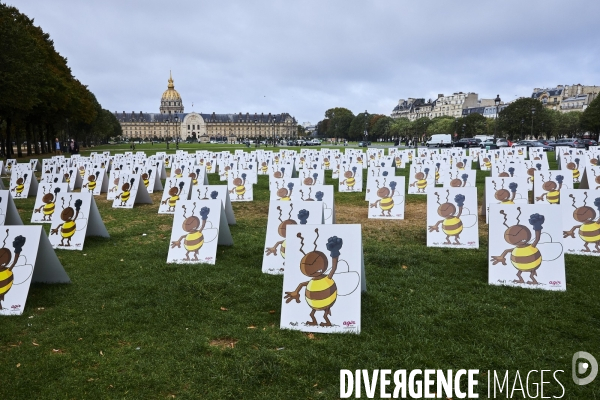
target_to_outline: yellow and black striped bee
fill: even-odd
[[[180,168],[176,168],[174,172],[175,178],[182,178],[183,176],[183,171],[185,167],[186,166],[182,165],[181,166]]]
[[[80,166],[79,169],[79,173],[82,179],[85,177],[85,166]]]
[[[126,206],[128,200],[129,200],[131,193],[132,188],[133,190],[133,185],[135,181],[135,178],[131,178],[130,182],[126,182],[122,185],[121,190],[122,192],[115,197],[115,199],[120,199],[121,203],[120,206]]]
[[[192,178],[192,184],[193,186],[197,186],[198,184],[198,179],[200,175],[200,169],[196,169],[195,172],[190,173],[188,176],[188,177]]]
[[[97,180],[99,176],[100,172],[101,171],[96,171],[96,173],[94,174],[89,175],[87,179],[89,183],[83,184],[83,189],[87,187],[89,192],[92,193],[95,189],[97,184]]]
[[[71,194],[68,206],[64,209],[64,198],[62,198],[63,202],[63,209],[60,215],[60,219],[64,222],[60,224],[55,228],[51,229],[51,235],[58,234],[59,230],[61,235],[61,241],[59,246],[71,246],[71,239],[75,233],[77,229],[76,221],[80,213],[80,209],[82,204],[82,199],[77,199],[74,204],[75,210],[69,205],[73,197]],[[66,245],[64,244],[65,238],[67,241]]]
[[[464,227],[465,227],[461,218],[465,200],[465,196],[461,194],[457,194],[454,199],[458,207],[458,214],[456,206],[448,201],[450,191],[446,189],[447,193],[446,202],[442,204],[440,201],[440,197],[437,192],[433,193],[437,196],[437,202],[439,206],[437,210],[438,215],[444,219],[437,222],[435,225],[429,226],[429,232],[439,232],[439,225],[442,224],[442,230],[446,237],[446,242],[443,244],[452,244],[450,238],[454,236],[454,244],[460,245],[459,239]],[[476,221],[476,217],[470,214],[463,216],[463,220],[468,217],[469,221],[466,227],[468,228],[474,225]]]
[[[69,170],[68,172],[64,174],[64,178],[67,183],[70,184],[72,176],[73,170]]]
[[[549,180],[547,181],[544,180],[544,175],[540,174],[543,183],[541,188],[547,193],[544,193],[540,196],[536,197],[536,201],[543,201],[545,196],[548,203],[553,204],[560,204],[560,193],[563,183],[564,178],[561,174],[556,176],[556,182],[552,180],[552,172],[549,172]]]
[[[580,179],[579,162],[580,162],[579,158],[575,158],[573,163],[571,162],[567,163],[566,168],[573,171],[573,181],[576,183],[580,182],[579,177]]]
[[[9,235],[9,229],[6,229],[6,236],[3,243],[3,246],[0,250],[0,310],[4,309],[2,306],[2,301],[4,301],[6,295],[14,285],[19,284],[20,283],[15,283],[14,272],[15,267],[22,267],[27,266],[31,269],[25,279],[21,279],[21,283],[28,279],[33,272],[33,267],[27,264],[18,266],[16,266],[21,254],[22,249],[26,242],[26,238],[22,235],[16,236],[13,241],[14,255],[14,260],[10,250],[11,249],[6,248],[6,241]]]
[[[16,183],[15,187],[10,190],[16,193],[15,197],[21,197],[24,190],[26,181],[28,176],[28,174],[23,174],[23,175],[17,178],[15,183]]]
[[[504,185],[505,181],[503,179],[501,189],[497,189],[496,182],[492,181],[494,188],[495,192],[494,197],[502,204],[514,204],[517,196],[517,192],[518,184],[514,182],[509,183],[510,193],[508,189],[504,189]],[[524,199],[519,198],[518,200],[528,202]]]
[[[268,173],[268,160],[261,163],[261,167],[260,170],[263,175]]]
[[[277,247],[281,245],[280,251],[281,255],[285,260],[286,240],[286,230],[288,225],[295,225],[298,223],[294,220],[290,218],[293,210],[293,203],[290,203],[290,209],[287,220],[282,221],[281,217],[283,212],[280,206],[276,207],[279,212],[279,218],[280,224],[278,227],[278,235],[284,239],[277,242],[271,247],[267,247],[265,251],[266,256],[273,255],[277,255]],[[305,224],[308,217],[308,210],[301,210],[298,216]]]
[[[391,212],[394,207],[394,203],[395,189],[397,184],[394,180],[389,183],[389,187],[386,186],[386,177],[384,177],[384,183],[380,188],[378,178],[376,181],[377,187],[378,189],[376,193],[379,199],[374,202],[370,204],[370,208],[375,208],[379,205],[381,212],[381,216],[385,216],[386,211],[388,216],[392,217]],[[403,196],[398,194],[396,196],[401,204]]]
[[[311,176],[308,176],[307,178],[307,174],[308,173],[304,172],[304,176],[303,185],[309,186],[317,184],[318,177],[318,173],[313,173],[311,178]],[[315,167],[316,169],[316,165],[315,163]]]
[[[314,250],[306,254],[303,249],[304,243],[304,239],[300,232],[296,235],[301,241],[300,251],[303,255],[299,267],[302,274],[310,278],[310,280],[300,283],[294,291],[289,292],[285,292],[284,298],[287,304],[294,300],[300,304],[300,292],[303,287],[305,288],[305,299],[307,304],[311,309],[310,316],[311,320],[306,322],[306,326],[314,326],[329,327],[333,326],[329,318],[332,314],[331,309],[339,296],[351,294],[358,287],[358,283],[350,293],[343,294],[338,292],[338,288],[334,279],[338,266],[340,251],[343,245],[343,239],[336,236],[330,237],[327,242],[326,247],[330,254],[332,265],[330,271],[328,257],[322,252],[317,250],[317,241],[319,237],[318,228],[316,228],[315,232],[317,236],[314,242]],[[318,323],[315,315],[317,311],[323,311],[323,316],[324,322]]]
[[[574,234],[576,229],[579,229],[579,237],[584,241],[584,248],[581,252],[589,252],[600,253],[600,218],[596,220],[597,215],[595,210],[591,207],[587,206],[587,201],[588,193],[585,191],[584,205],[577,208],[575,204],[576,200],[572,193],[568,196],[573,199],[572,205],[575,209],[573,213],[573,218],[581,225],[575,225],[568,231],[563,231],[563,237],[566,238],[569,236],[575,238]],[[600,197],[594,200],[594,204],[600,212]],[[595,246],[595,250],[590,250],[589,245],[592,244]]]
[[[415,187],[416,185],[417,189],[417,193],[425,193],[425,191],[427,187],[427,181],[429,170],[429,168],[426,168],[422,171],[420,171],[416,173],[414,177],[417,180],[410,184],[410,186]]]
[[[543,260],[550,261],[557,258],[562,254],[562,247],[560,243],[540,243],[545,217],[537,213],[530,215],[529,222],[533,227],[535,234],[535,239],[530,243],[532,236],[531,230],[526,226],[520,224],[521,207],[517,207],[518,213],[516,225],[510,226],[507,223],[507,215],[502,209],[500,212],[504,217],[504,224],[507,228],[504,234],[504,240],[509,244],[515,247],[505,250],[500,256],[491,256],[491,260],[493,265],[500,263],[506,266],[506,257],[509,253],[512,265],[517,269],[517,280],[512,281],[515,283],[525,283],[535,285],[539,284],[535,277],[537,276],[537,271],[541,266]],[[530,280],[526,282],[522,276],[523,271],[530,274]],[[541,247],[545,253],[540,252]],[[558,256],[554,255],[558,252]]]
[[[60,192],[60,188],[58,187],[54,189],[54,194],[50,192],[43,194],[42,200],[45,204],[34,210],[36,214],[37,213],[43,212],[44,215],[42,221],[51,221],[53,214],[55,210],[55,203],[57,198],[57,194]],[[45,192],[45,186],[42,186],[43,192]],[[52,190],[52,186],[50,186],[50,190]]]
[[[234,187],[228,192],[232,194],[235,192],[236,195],[238,200],[240,199],[244,199],[244,195],[246,192],[245,184],[246,180],[246,174],[244,173],[242,174],[241,175],[241,179],[239,176],[233,179],[232,183],[233,183]]]
[[[180,197],[182,193],[183,188],[186,184],[184,182],[180,182],[178,186],[173,186],[169,189],[168,193],[170,197],[167,199],[161,202],[162,205],[167,205],[168,202],[168,212],[172,212],[176,210],[175,209],[176,204]]]
[[[186,217],[187,210],[185,206],[182,206],[184,213],[184,220],[182,224],[182,228],[186,233],[177,240],[171,242],[171,248],[180,248],[183,239],[183,244],[186,251],[186,256],[184,260],[189,261],[193,261],[189,258],[191,252],[195,255],[193,259],[195,261],[199,260],[198,255],[199,250],[201,249],[205,242],[205,238],[203,231],[205,228],[210,209],[207,207],[202,207],[200,211],[202,222],[200,222],[200,218],[194,215],[196,204],[197,203],[193,202],[194,207],[190,216]]]
[[[356,175],[357,167],[355,166],[350,170],[346,170],[344,173],[344,178],[347,178],[340,182],[340,186],[345,184],[348,188],[348,189],[352,191],[356,185]]]
[[[450,174],[450,187],[462,187],[466,186],[468,179],[468,174],[464,173],[462,175],[460,179],[459,179],[458,175],[459,175],[461,171],[457,170],[454,179],[451,171]]]
[[[141,178],[146,188],[149,186],[150,178],[152,173],[152,169],[147,170],[149,171],[143,173],[141,176]]]
[[[276,195],[280,198],[277,200],[285,201],[289,201],[291,200],[291,196],[293,191],[294,183],[290,182],[287,186],[288,187],[287,189],[282,186],[286,183],[285,182],[284,180],[281,188],[279,187],[279,183],[277,180],[276,183],[277,190]]]

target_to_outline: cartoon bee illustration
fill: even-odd
[[[3,246],[0,250],[0,310],[4,309],[2,305],[6,295],[14,285],[19,285],[28,280],[33,272],[33,266],[27,263],[25,255],[21,258],[22,249],[26,242],[26,238],[21,235],[15,237],[12,244],[14,251],[14,260],[10,250],[11,249],[6,248],[6,241],[9,235],[9,229],[6,229],[6,236],[3,243]],[[19,283],[15,283],[15,272],[18,272],[19,278]],[[19,259],[24,260],[25,264],[17,265]]]
[[[309,175],[307,178],[307,174],[308,173],[304,172],[304,177],[303,184],[307,186],[315,185],[317,182],[318,177],[318,173],[313,173],[311,178]]]
[[[592,166],[596,166],[600,165],[600,157],[596,157],[598,158],[590,158],[590,163]]]
[[[422,172],[420,171],[416,173],[414,177],[417,180],[409,185],[412,187],[417,187],[417,193],[425,193],[425,189],[427,188],[427,181],[429,170],[429,168],[425,168]]]
[[[86,166],[84,165],[83,165],[79,167],[79,173],[82,179],[85,177],[85,170]]]
[[[453,174],[454,173],[450,172],[450,186],[453,187],[465,187],[467,183],[469,174],[464,173],[462,174],[460,180],[458,177],[459,173],[460,175],[460,170],[457,170],[456,173],[455,177],[453,179]]]
[[[195,172],[190,173],[188,176],[188,177],[192,178],[192,185],[194,186],[198,185],[198,178],[200,174],[201,169],[196,169]]]
[[[186,217],[187,210],[184,204],[182,207],[184,220],[182,224],[182,228],[185,233],[177,240],[171,242],[171,248],[181,248],[181,243],[183,239],[184,248],[186,251],[186,257],[183,259],[187,261],[192,261],[190,258],[190,253],[194,254],[193,260],[195,261],[199,260],[198,253],[204,244],[210,242],[218,236],[218,230],[212,227],[206,228],[207,221],[210,210],[208,207],[202,207],[200,211],[200,218],[194,215],[196,204],[194,201],[192,211],[190,216]],[[213,239],[208,240],[209,236]]]
[[[510,191],[504,188],[505,181],[503,179],[501,189],[497,189],[496,182],[492,181],[494,188],[495,192],[494,197],[502,204],[514,204],[517,197],[517,193],[518,183],[514,182],[509,183],[509,187]],[[525,200],[521,199],[519,196],[519,200]]]
[[[491,260],[493,265],[500,263],[506,266],[506,256],[510,253],[510,260],[512,264],[517,270],[517,280],[512,281],[515,283],[526,283],[532,285],[538,285],[539,283],[536,279],[537,271],[541,266],[543,261],[552,261],[559,257],[562,252],[562,246],[560,243],[552,242],[552,238],[548,234],[544,234],[549,238],[549,242],[541,243],[543,224],[545,221],[545,217],[537,213],[531,215],[528,222],[532,226],[536,236],[531,244],[532,235],[531,230],[526,226],[520,224],[521,211],[521,207],[517,207],[518,213],[516,225],[510,226],[507,223],[508,216],[502,209],[500,212],[504,217],[504,224],[507,228],[504,233],[504,240],[513,247],[504,251],[500,256],[491,256]],[[522,276],[523,271],[530,274],[530,280],[525,282]]]
[[[291,200],[291,196],[293,191],[294,183],[291,182],[287,184],[288,189],[287,189],[283,187],[283,183],[281,188],[279,187],[279,183],[277,180],[276,184],[277,190],[276,195],[280,198],[277,200],[285,201],[289,201]]]
[[[35,213],[39,213],[43,211],[44,217],[43,215],[42,221],[51,221],[53,214],[55,210],[55,203],[57,198],[57,194],[60,192],[60,188],[58,187],[54,189],[54,194],[51,193],[52,189],[52,186],[49,187],[50,192],[46,192],[45,186],[41,186],[44,194],[42,198],[44,204],[38,208],[34,210]]]
[[[573,171],[573,180],[575,183],[579,183],[581,181],[579,180],[580,176],[579,165],[580,159],[575,157],[574,162],[571,162],[567,163],[566,168]]]
[[[468,160],[466,159],[461,160],[463,161],[458,161],[456,164],[456,169],[461,170],[465,170],[466,166],[468,162]]]
[[[114,186],[108,191],[110,192],[116,192],[118,189],[119,181],[120,183],[120,178],[118,177],[116,178],[115,178],[113,182]]]
[[[245,184],[246,182],[246,173],[241,173],[241,179],[239,175],[232,180],[232,183],[235,187],[228,191],[231,194],[235,193],[237,196],[237,200],[244,199],[244,195],[246,192]]]
[[[579,229],[579,237],[584,241],[584,248],[581,252],[590,252],[589,244],[593,244],[596,249],[591,252],[600,253],[600,218],[596,220],[597,215],[595,210],[587,205],[588,194],[586,190],[584,193],[585,197],[583,201],[584,205],[580,207],[576,207],[576,200],[572,193],[568,196],[573,199],[572,205],[574,209],[573,215],[573,219],[582,224],[573,226],[570,231],[563,231],[563,238],[571,237],[575,239],[575,230]],[[594,206],[600,211],[600,197],[594,200]]]
[[[16,184],[14,188],[11,189],[11,191],[16,192],[15,198],[16,197],[21,197],[25,187],[25,183],[27,179],[28,175],[29,174],[24,174],[19,177],[18,173],[17,175]]]
[[[268,168],[268,160],[265,160],[267,161],[261,163],[261,169],[262,174],[267,174]]]
[[[402,154],[398,154],[394,159],[395,163],[395,166],[399,168],[400,167],[402,166]]]
[[[560,204],[560,191],[562,187],[564,178],[562,175],[556,175],[556,182],[552,181],[552,172],[549,172],[549,180],[545,181],[544,175],[540,174],[543,183],[541,188],[547,193],[544,193],[540,196],[536,197],[536,201],[543,201],[545,196],[549,204]]]
[[[600,175],[597,175],[596,168],[592,169],[595,178],[594,181],[594,182],[599,185],[594,189],[596,190],[600,189]]]
[[[515,169],[512,167],[509,168],[507,173],[506,170],[506,166],[503,166],[503,169],[501,173],[500,169],[500,166],[497,165],[496,168],[498,177],[514,177],[514,175]]]
[[[527,182],[533,184],[534,180],[534,177],[536,169],[540,171],[541,171],[542,165],[543,164],[538,163],[535,165],[535,169],[534,167],[528,169],[527,172],[528,175]]]
[[[9,173],[10,174],[12,167],[12,161],[8,161],[6,165],[6,168]]]
[[[440,178],[440,169],[441,163],[436,163],[435,166],[435,181],[437,184]]]
[[[414,152],[410,151],[409,150],[408,155],[409,162],[412,162],[413,157],[413,153]]]
[[[487,157],[484,157],[482,161],[483,161],[485,169],[487,170],[491,170],[492,166],[492,163],[489,157],[485,156]]]
[[[376,180],[377,188],[378,189],[376,193],[379,199],[374,202],[370,204],[370,208],[376,208],[378,205],[381,210],[381,216],[385,216],[386,211],[388,216],[392,217],[391,212],[394,206],[394,197],[397,197],[396,201],[397,199],[401,204],[403,197],[398,193],[395,194],[395,190],[397,183],[394,181],[390,181],[389,188],[386,185],[386,177],[384,177],[384,181],[381,187],[379,185],[379,180]],[[387,175],[387,171],[384,171],[384,175]]]
[[[97,184],[97,180],[99,176],[100,172],[96,170],[96,173],[88,176],[87,181],[88,179],[88,183],[84,184],[83,187],[84,188],[88,187],[87,188],[90,193],[92,193],[95,189]]]
[[[278,179],[283,178],[285,170],[285,169],[283,166],[280,170],[276,170],[273,174],[273,177]]]
[[[166,168],[169,168],[170,166],[170,157],[165,157],[164,163]]]
[[[309,326],[329,327],[333,326],[329,318],[332,314],[331,309],[339,296],[348,296],[358,288],[360,281],[359,275],[353,271],[337,273],[339,263],[340,251],[343,245],[343,239],[336,236],[329,237],[326,246],[330,254],[332,266],[330,270],[328,257],[322,252],[317,250],[317,241],[319,237],[319,229],[315,227],[316,238],[314,242],[314,250],[306,254],[303,249],[304,239],[300,233],[296,234],[301,242],[300,251],[303,255],[299,268],[303,275],[307,276],[310,280],[299,284],[293,292],[285,292],[284,298],[287,304],[294,300],[300,304],[300,290],[305,287],[305,301],[312,310],[310,314],[311,320],[305,323]],[[345,282],[344,287],[350,289],[348,293],[338,293],[338,288],[335,280],[341,280]],[[317,311],[322,311],[324,322],[318,323],[315,315]]]
[[[533,160],[542,160],[543,158],[543,153],[538,153],[534,156]]]
[[[170,197],[166,199],[161,202],[162,205],[167,205],[168,203],[168,208],[167,212],[174,212],[176,204],[182,194],[183,188],[186,184],[184,182],[180,182],[178,186],[171,186],[168,193]]]
[[[280,159],[278,155],[277,154],[274,158],[274,164],[277,165],[279,164]]]
[[[129,200],[135,179],[136,178],[132,178],[131,177],[130,182],[126,182],[122,185],[121,190],[122,192],[115,197],[115,199],[120,199],[121,201],[120,207],[121,206],[126,206],[128,200]]]
[[[185,165],[181,165],[180,167],[175,169],[174,174],[175,174],[175,178],[182,178],[183,176],[183,170],[185,169]]]
[[[524,154],[523,148],[518,148],[517,153],[517,154],[521,156],[522,155]]]
[[[210,161],[206,161],[206,169],[208,173],[211,173],[212,169],[212,163]]]
[[[64,196],[62,199],[62,205],[63,209],[60,215],[60,217],[63,222],[51,230],[51,235],[58,234],[60,230],[61,240],[59,246],[71,246],[71,240],[76,231],[83,229],[87,223],[83,215],[79,218],[81,223],[77,227],[76,221],[80,215],[80,209],[82,205],[82,199],[77,199],[74,204],[75,210],[70,206],[73,196],[71,195],[67,207],[64,206]],[[67,243],[63,244],[66,239]]]
[[[309,187],[309,190],[308,197],[306,200],[304,197],[304,193],[302,189],[299,190],[299,192],[301,195],[301,200],[304,201],[313,201],[315,200],[311,198],[312,192],[312,187]],[[317,192],[320,193],[322,194],[322,192]]]
[[[325,157],[323,161],[324,163],[325,169],[329,169],[331,164],[330,161],[331,160],[327,157]]]
[[[141,175],[142,183],[143,181],[145,187],[148,188],[149,185],[152,172],[152,169],[149,169],[148,171],[141,174]]]
[[[298,223],[294,220],[290,218],[293,211],[293,203],[290,204],[290,209],[287,220],[282,221],[281,217],[283,212],[280,206],[276,207],[279,212],[279,218],[280,223],[277,230],[279,235],[283,240],[277,242],[271,247],[266,247],[265,252],[266,256],[273,255],[277,256],[277,247],[280,246],[280,253],[283,259],[285,259],[286,243],[286,230],[288,225],[295,225]],[[306,224],[309,217],[309,212],[303,208],[298,214],[298,218],[301,224]]]
[[[72,168],[71,170],[64,174],[64,178],[66,182],[66,183],[70,184],[73,172]]]
[[[355,179],[357,168],[355,165],[351,170],[346,170],[344,173],[344,178],[347,178],[340,182],[340,186],[345,184],[348,188],[348,189],[352,191],[356,185],[356,179]]]
[[[469,210],[465,208],[466,214],[462,216],[465,199],[465,195],[458,194],[453,198],[458,207],[458,215],[457,212],[456,206],[448,201],[448,199],[451,191],[447,190],[446,202],[442,204],[440,202],[440,197],[437,192],[433,193],[437,196],[437,202],[439,206],[437,210],[438,215],[444,219],[437,222],[435,225],[429,226],[429,232],[439,232],[439,225],[442,224],[442,230],[446,237],[446,242],[443,244],[452,244],[450,238],[454,235],[454,244],[460,245],[459,239],[463,229],[472,227],[476,222],[476,216],[469,213]],[[468,224],[464,225],[463,219]]]
[[[198,197],[199,200],[209,200],[208,193],[208,187],[206,187],[204,196],[203,198],[200,189],[197,189]],[[210,199],[214,199],[213,200],[217,199],[218,195],[218,191],[214,190],[215,191],[212,191],[210,195]]]

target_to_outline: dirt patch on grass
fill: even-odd
[[[233,202],[232,206],[236,220],[241,220],[263,218],[267,218],[268,212],[269,202]]]
[[[222,338],[220,339],[216,339],[209,341],[209,345],[213,347],[217,347],[221,349],[234,348],[238,341],[237,339],[227,338]]]

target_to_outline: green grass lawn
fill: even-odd
[[[360,335],[309,334],[279,329],[283,277],[261,273],[268,205],[268,178],[260,175],[253,203],[232,203],[238,224],[231,227],[234,247],[219,246],[216,265],[166,265],[173,216],[156,214],[161,193],[153,194],[154,205],[135,206],[133,210],[113,209],[104,196],[95,198],[111,238],[87,238],[83,252],[56,250],[73,283],[66,285],[32,285],[23,316],[0,319],[0,397],[4,399],[159,399],[171,398],[236,399],[334,399],[339,397],[339,369],[479,369],[480,393],[485,394],[488,370],[519,370],[524,379],[529,370],[565,370],[558,376],[568,399],[600,399],[600,379],[587,386],[576,386],[571,379],[571,358],[576,351],[588,351],[600,359],[600,264],[598,258],[566,255],[567,291],[562,293],[487,285],[487,226],[481,222],[480,250],[426,248],[425,196],[407,196],[406,221],[368,220],[364,193],[336,193],[337,223],[362,223],[367,289],[362,298],[362,331]],[[35,199],[15,200],[23,221],[29,223]],[[246,147],[233,145],[183,145],[179,148],[192,151],[202,147],[217,151]],[[544,396],[560,396],[562,388],[547,374]],[[150,153],[165,150],[156,144],[135,146]],[[478,171],[479,196],[481,200],[485,173]],[[126,145],[92,149],[128,150]],[[209,176],[212,184],[220,183],[214,174]],[[406,177],[407,169],[396,172]]]

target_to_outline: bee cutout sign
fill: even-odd
[[[401,176],[393,176],[385,177],[375,178],[376,188],[370,191],[368,200],[369,204],[368,218],[377,219],[377,218],[386,219],[404,219],[404,215],[405,199],[404,195],[405,191],[405,177]]]
[[[560,203],[561,196],[560,195],[561,191],[565,189],[572,189],[572,170],[551,170],[549,171],[536,171],[534,178],[534,204],[552,204],[556,205]]]
[[[489,275],[489,284],[515,286],[526,288],[536,288],[548,290],[565,291],[566,287],[565,267],[562,240],[563,235],[561,215],[556,212],[556,206],[545,204],[510,206],[499,204],[491,204],[490,208],[488,261]]]
[[[38,186],[38,182],[35,177],[34,172],[28,169],[22,168],[13,168],[14,170],[11,174],[9,189],[12,194],[14,199],[25,199],[30,196],[34,196],[37,194]]]
[[[560,194],[561,197],[563,237],[562,241],[565,248],[565,253],[571,254],[584,255],[600,256],[600,190],[578,189],[563,189]]]
[[[105,168],[95,168],[86,170],[84,175],[85,183],[83,183],[81,191],[84,192],[88,192],[94,195],[100,195],[108,192],[108,179]]]
[[[0,225],[23,225],[23,223],[10,193],[10,191],[6,190],[0,190]]]
[[[435,187],[435,165],[432,163],[430,163],[419,165],[411,164],[410,170],[409,181],[408,194],[426,194],[428,187]]]
[[[361,164],[354,163],[352,164],[343,164],[340,171],[339,178],[339,185],[338,192],[362,192],[363,180],[363,168]]]
[[[427,198],[427,247],[468,248],[478,249],[479,245],[477,206],[477,187],[463,187],[461,188],[429,188]]]
[[[361,292],[366,290],[360,225],[290,225],[288,229],[288,253],[287,266],[284,272],[280,328],[321,333],[360,333],[361,325]]]
[[[526,178],[522,177],[518,178],[486,177],[484,197],[482,202],[481,215],[486,215],[486,223],[490,222],[488,217],[490,204],[514,205],[523,204],[528,204],[529,200],[527,187]]]
[[[92,194],[88,193],[66,193],[58,194],[55,205],[56,209],[52,216],[52,220],[49,238],[52,247],[69,250],[83,250],[84,243],[86,236],[92,236],[109,237],[108,232],[103,222]]]
[[[591,189],[596,190],[600,189],[600,165],[587,165],[584,170],[579,187],[581,189]]]
[[[64,194],[69,192],[69,188],[67,183],[59,183],[57,178],[57,182],[51,183],[44,183],[40,185],[36,199],[31,219],[31,223],[52,223],[52,218],[56,209],[56,202],[60,194]]]
[[[198,200],[220,200],[224,208],[227,221],[229,225],[235,225],[236,222],[230,199],[228,190],[226,185],[199,185],[194,188],[195,194],[192,195],[192,200],[194,197]]]
[[[440,183],[442,183],[444,188],[449,187],[455,188],[462,187],[476,187],[476,170],[467,170],[451,169],[446,171],[440,178]]]
[[[378,187],[377,181],[381,186],[384,181],[386,182],[394,178],[395,172],[395,168],[391,167],[369,167],[366,173],[367,175],[367,180],[365,196],[365,201],[369,201],[371,196],[371,192],[377,191]],[[385,183],[382,185],[385,186]]]
[[[120,174],[120,186],[117,191],[112,207],[115,208],[133,208],[134,204],[152,204],[152,201],[146,189],[139,173],[137,174]]]
[[[158,212],[160,214],[174,214],[178,200],[186,200],[190,198],[191,178],[187,177],[183,177],[181,178],[170,178],[166,180],[165,187],[159,207]]]
[[[228,174],[228,188],[231,202],[253,201],[253,185],[247,182],[247,174],[244,172],[238,171],[234,171]]]
[[[335,214],[334,191],[333,185],[314,185],[316,186],[303,187],[293,192],[291,200],[296,202],[299,201],[307,201],[311,202],[314,201],[323,203],[323,224],[335,224],[336,218]]]
[[[6,226],[1,229],[0,241],[2,241],[0,251],[0,315],[20,315],[24,312],[29,289],[31,283],[71,283],[69,278],[51,246],[41,226]]]
[[[283,274],[286,265],[287,243],[287,228],[294,225],[323,224],[323,203],[316,201],[312,202],[304,201],[299,202],[295,201],[284,202],[278,201],[270,201],[265,246],[262,265],[262,272],[270,274]]]
[[[221,200],[183,200],[178,202],[174,216],[169,250],[167,258],[167,263],[187,264],[196,263],[215,264],[218,244],[232,246],[233,242]]]

